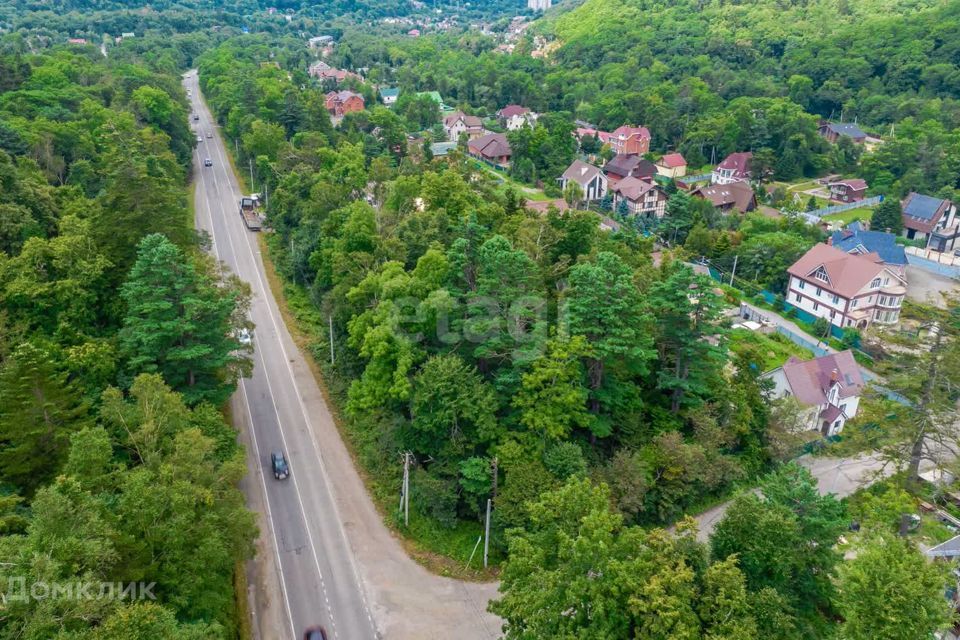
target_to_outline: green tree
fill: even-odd
[[[947,628],[954,617],[951,604],[944,596],[945,587],[950,581],[948,567],[928,561],[909,541],[891,536],[882,536],[865,541],[854,558],[839,569],[837,607],[843,617],[842,636],[850,640],[894,640],[932,637],[933,633]]]
[[[157,372],[191,404],[206,400],[219,404],[227,398],[235,387],[237,375],[248,368],[249,360],[238,353],[242,347],[234,335],[243,324],[249,297],[235,280],[219,282],[208,273],[211,267],[198,270],[179,249],[162,235],[153,234],[140,241],[137,261],[120,291],[127,310],[119,336],[121,351],[125,358],[128,375]]]
[[[870,225],[872,230],[889,232],[895,234],[900,234],[903,229],[902,209],[899,201],[895,198],[887,198],[873,210]]]

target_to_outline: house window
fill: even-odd
[[[820,305],[816,302],[814,302],[813,306],[813,310],[816,311],[818,310],[819,306]]]
[[[824,281],[822,282],[827,282],[829,281],[826,273],[824,269],[822,267],[815,273],[815,277],[819,280]]]
[[[799,293],[795,293],[795,301],[799,303],[800,301],[801,303],[801,296]]]
[[[880,278],[875,278],[872,282],[870,286],[872,287],[870,288],[877,288],[880,286],[881,280]]]
[[[818,297],[822,295],[822,289],[819,287],[817,287],[816,290],[816,296]]]
[[[835,312],[834,310],[830,310],[830,319],[833,320],[835,316]]]
[[[805,288],[805,281],[798,279],[797,280],[797,284],[799,289],[801,289],[801,290]]]
[[[873,302],[873,296],[869,296],[867,301],[868,303],[868,304]]]
[[[890,285],[889,284],[889,277],[885,277],[883,282],[884,286]]]
[[[853,299],[851,302],[851,308],[856,308],[858,304],[858,299]]]
[[[832,297],[832,301],[834,304],[838,304],[839,302],[839,296],[835,294]]]

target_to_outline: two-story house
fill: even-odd
[[[831,199],[846,203],[855,202],[864,199],[868,186],[865,180],[861,179],[849,179],[830,183],[828,186],[831,195]]]
[[[577,159],[568,168],[558,180],[562,191],[566,189],[567,185],[572,181],[580,186],[585,201],[601,200],[607,193],[608,182],[607,178],[598,167],[592,165]]]
[[[500,167],[509,167],[512,152],[508,140],[504,134],[500,133],[489,133],[468,142],[468,153],[477,158]]]
[[[955,250],[960,231],[960,222],[957,215],[957,206],[952,201],[911,192],[902,203],[902,216],[905,236],[910,239],[926,240],[928,249],[942,252]]]
[[[716,209],[723,213],[731,213],[735,211],[742,213],[753,211],[757,205],[757,199],[752,187],[746,182],[733,182],[728,184],[716,184],[698,188],[691,191],[691,196],[703,198],[711,202]]]
[[[509,131],[517,130],[528,126],[532,127],[536,121],[537,115],[528,108],[515,104],[509,105],[497,111],[497,116],[498,120],[503,127]]]
[[[854,142],[858,144],[864,144],[867,138],[867,134],[861,130],[859,126],[855,123],[839,123],[826,121],[822,121],[819,126],[819,134],[830,142],[835,143],[842,137],[848,137]]]
[[[713,171],[711,175],[711,183],[724,185],[742,181],[749,181],[752,176],[750,166],[752,156],[752,152],[735,152],[727,156]]]
[[[325,104],[326,108],[331,115],[335,117],[340,117],[348,113],[360,111],[364,109],[365,105],[363,97],[360,94],[347,90],[341,91],[332,91],[326,94],[325,99]]]
[[[876,253],[865,254],[849,253],[821,242],[814,246],[788,269],[789,281],[786,296],[787,303],[814,316],[827,319],[836,327],[866,329],[874,322],[882,324],[898,323],[901,306],[906,293],[907,282],[897,269],[885,264]]]
[[[485,131],[482,123],[482,119],[476,116],[470,116],[458,111],[444,117],[443,121],[443,125],[448,141],[455,142],[459,141],[461,134],[466,133],[469,141],[483,136]]]
[[[631,177],[625,177],[609,187],[613,197],[613,203],[615,210],[620,207],[621,202],[625,202],[628,212],[633,215],[664,217],[668,196],[654,181]]]
[[[876,254],[884,264],[895,270],[900,276],[904,275],[907,262],[906,254],[903,245],[897,244],[895,235],[887,232],[866,230],[861,222],[854,221],[841,230],[834,231],[828,241],[830,245],[845,252],[863,255]]]
[[[612,149],[615,154],[636,154],[641,155],[649,152],[651,136],[649,130],[645,127],[638,127],[625,125],[618,128],[611,133],[608,141]]]
[[[771,399],[794,397],[804,409],[801,423],[808,429],[819,431],[823,437],[834,436],[841,432],[846,421],[854,417],[858,411],[860,398],[864,388],[864,379],[850,349],[805,361],[792,356],[780,367],[761,375],[774,383],[769,395]]]

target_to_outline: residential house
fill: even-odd
[[[497,111],[497,117],[501,125],[509,131],[516,130],[528,126],[532,127],[536,121],[537,115],[528,108],[513,104],[515,105],[509,105]]]
[[[819,126],[819,134],[830,142],[835,143],[843,136],[851,138],[855,143],[862,144],[866,141],[867,137],[866,133],[862,131],[856,123],[835,123],[827,121],[822,121]]]
[[[488,133],[468,142],[468,152],[473,156],[497,166],[506,167],[510,165],[511,151],[508,140],[504,134],[500,133]]]
[[[668,153],[663,156],[655,163],[656,169],[658,174],[669,178],[676,178],[686,176],[687,163],[683,156],[679,153]]]
[[[751,177],[751,172],[750,165],[752,157],[752,152],[735,152],[727,156],[713,171],[711,175],[711,183],[724,185],[742,181],[749,181]]]
[[[381,100],[385,106],[391,106],[395,104],[399,96],[400,89],[396,87],[380,87],[379,92]]]
[[[730,213],[736,211],[742,213],[753,211],[757,206],[757,200],[752,187],[746,182],[734,182],[727,184],[718,184],[701,187],[691,191],[691,196],[703,198],[711,202],[716,209],[723,213]]]
[[[325,106],[329,113],[335,117],[341,117],[348,113],[362,111],[365,106],[364,99],[360,94],[346,90],[341,91],[332,91],[326,94]]]
[[[904,234],[908,239],[926,240],[927,248],[941,252],[954,250],[960,233],[960,219],[957,214],[957,205],[951,201],[911,192],[902,203]]]
[[[855,202],[864,199],[868,186],[865,180],[861,179],[849,179],[830,183],[828,186],[831,195],[831,199],[846,203]]]
[[[788,269],[789,279],[786,302],[793,306],[814,316],[827,319],[836,327],[866,329],[874,322],[882,324],[896,324],[908,284],[897,268],[886,265],[878,254],[847,253],[839,248],[821,243],[814,246]]]
[[[607,178],[599,168],[578,159],[573,162],[558,180],[561,190],[565,190],[567,186],[571,181],[579,185],[582,191],[584,200],[593,201],[602,199],[607,193],[608,182]]]
[[[443,126],[448,140],[455,142],[459,140],[461,134],[467,133],[469,141],[478,138],[484,134],[482,119],[476,116],[470,116],[458,111],[444,117],[443,122]]]
[[[317,61],[308,68],[308,74],[313,77],[322,82],[327,80],[331,80],[339,84],[350,77],[362,82],[362,78],[358,74],[342,69],[334,68],[322,61]]]
[[[627,177],[647,179],[651,179],[657,172],[656,166],[651,162],[635,154],[621,154],[616,156],[604,165],[603,170],[607,176],[610,186]]]
[[[68,38],[67,42],[70,44],[81,45],[85,45],[87,44],[87,40],[83,38]]]
[[[665,192],[653,181],[628,176],[620,180],[615,184],[611,184],[609,188],[613,196],[613,205],[615,210],[620,208],[621,202],[625,202],[628,212],[633,215],[664,217],[668,198]]]
[[[527,0],[527,7],[534,11],[545,11],[551,7],[551,0]]]
[[[887,232],[867,230],[860,221],[853,221],[842,230],[834,231],[828,242],[832,246],[848,253],[863,255],[876,254],[884,264],[897,271],[900,276],[904,275],[907,262],[904,246],[897,244],[895,235]]]
[[[413,37],[415,38],[420,36],[422,32],[418,29],[415,28],[410,30],[407,33],[408,36]]]
[[[418,92],[417,95],[418,97],[423,96],[427,96],[436,103],[441,111],[445,111],[449,109],[449,108],[443,101],[442,97],[438,91],[426,91],[422,92]]]
[[[312,49],[321,48],[333,43],[335,37],[328,35],[322,35],[313,37],[308,40],[308,48]]]
[[[609,143],[612,149],[615,154],[644,154],[649,152],[651,136],[649,130],[645,127],[638,127],[625,125],[616,129],[610,134]]]
[[[805,410],[802,423],[810,430],[818,430],[823,437],[838,435],[846,422],[857,414],[860,398],[863,393],[865,384],[859,368],[850,349],[804,361],[792,355],[782,366],[761,375],[773,383],[770,398],[794,397]]]

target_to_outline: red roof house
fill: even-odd
[[[475,157],[495,165],[504,167],[509,165],[512,152],[508,141],[505,135],[501,133],[490,133],[468,142],[468,152]]]
[[[834,182],[829,184],[831,199],[846,203],[858,201],[864,199],[868,186],[865,180],[861,179],[850,179]]]
[[[727,156],[713,171],[711,175],[711,182],[714,184],[729,184],[740,181],[749,181],[751,175],[750,164],[752,157],[752,152],[735,152]]]
[[[616,129],[610,136],[609,143],[615,154],[644,154],[649,152],[651,136],[649,130],[645,127],[638,127],[625,125]]]
[[[663,156],[656,162],[657,174],[671,178],[683,177],[686,173],[687,165],[686,161],[680,153],[668,153]]]
[[[364,100],[361,95],[351,91],[344,90],[342,91],[332,91],[326,94],[325,106],[329,113],[336,118],[352,112],[362,111],[365,106]]]

